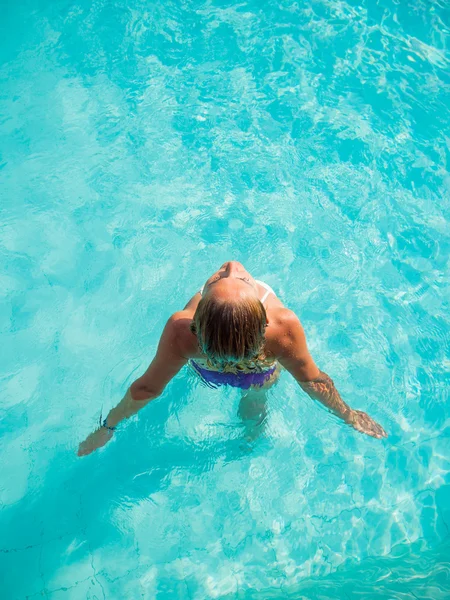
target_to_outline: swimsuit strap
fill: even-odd
[[[261,303],[264,303],[267,298],[271,293],[275,295],[276,296],[275,292],[274,291],[269,285],[264,282],[260,280],[254,280],[258,283],[263,287],[267,290],[266,291],[261,300]]]

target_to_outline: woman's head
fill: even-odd
[[[264,306],[259,300],[256,282],[240,263],[230,261],[226,263],[206,282],[202,298],[197,307],[191,328],[197,337],[200,348],[215,367],[222,368],[238,363],[264,359],[264,335],[267,324],[267,316]]]

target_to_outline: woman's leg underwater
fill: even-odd
[[[238,414],[241,419],[246,429],[246,437],[250,440],[256,439],[260,435],[264,429],[264,424],[267,414],[267,391],[278,381],[281,369],[279,365],[270,379],[262,386],[253,386],[246,390],[243,389],[239,405]]]

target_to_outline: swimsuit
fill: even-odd
[[[244,389],[248,389],[252,386],[261,386],[268,381],[277,368],[276,364],[269,369],[264,371],[252,373],[250,372],[245,372],[233,373],[210,370],[199,366],[198,363],[191,359],[190,363],[193,368],[204,384],[211,388],[216,389],[222,385],[228,385]]]
[[[200,378],[205,385],[215,389],[222,385],[228,385],[244,389],[248,389],[252,386],[261,386],[269,380],[277,368],[277,363],[262,371],[250,372],[242,372],[234,373],[217,371],[208,369],[198,364],[199,363],[192,359],[188,362],[194,371]],[[276,295],[272,288],[267,284],[258,280],[254,280],[267,290],[261,300],[263,304],[271,292]],[[198,292],[202,294],[204,286]]]

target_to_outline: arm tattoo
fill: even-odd
[[[351,410],[347,404],[343,401],[334,385],[333,381],[325,372],[320,372],[320,375],[315,379],[305,382],[299,382],[303,390],[311,397],[317,400],[338,416],[345,419]]]

